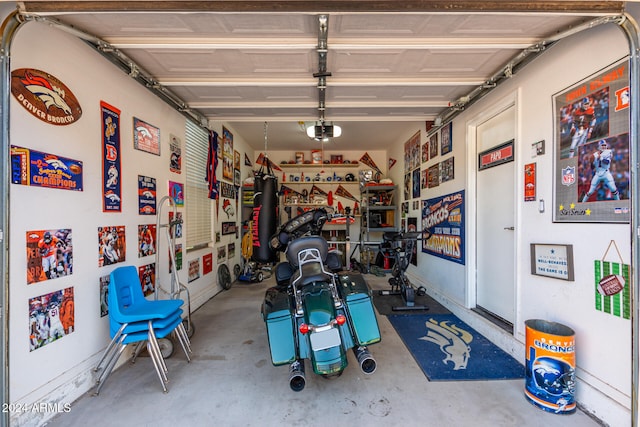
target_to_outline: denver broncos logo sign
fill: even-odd
[[[11,76],[11,91],[16,100],[29,112],[34,116],[43,121],[55,125],[66,125],[74,123],[82,116],[82,110],[76,97],[67,86],[54,76],[43,71],[23,68],[12,71]]]

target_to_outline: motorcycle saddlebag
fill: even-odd
[[[293,317],[289,308],[289,298],[287,292],[273,287],[266,291],[265,298],[262,310],[266,325],[272,361],[273,365],[280,365],[292,363],[296,358],[294,335],[294,324]]]
[[[342,273],[338,275],[339,281],[338,287],[341,295],[345,302],[346,307],[352,322],[355,335],[354,340],[361,346],[373,344],[379,342],[381,338],[379,329],[372,302],[369,289],[362,275],[358,273]]]

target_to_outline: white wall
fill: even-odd
[[[168,180],[186,183],[186,163],[183,157],[183,170],[180,175],[169,171],[169,135],[173,134],[181,139],[183,156],[185,140],[185,117],[180,114],[73,36],[39,23],[28,23],[19,30],[12,47],[11,69],[32,68],[46,71],[57,77],[71,89],[79,101],[84,114],[76,123],[66,126],[52,126],[33,117],[12,96],[10,102],[11,144],[83,161],[83,192],[10,185],[10,214],[9,305],[11,309],[9,330],[10,342],[10,400],[14,403],[70,403],[88,390],[94,381],[91,369],[109,341],[108,316],[100,317],[99,278],[121,265],[141,266],[156,261],[154,256],[139,258],[137,251],[137,228],[139,224],[156,224],[156,216],[138,216],[138,174],[157,179],[157,201],[168,194]],[[26,231],[71,228],[73,235],[73,274],[60,278],[27,284]],[[73,286],[75,295],[75,331],[31,352],[29,346],[29,299]],[[122,213],[104,213],[102,209],[102,135],[100,101],[104,101],[120,109]],[[220,290],[216,282],[216,256],[212,247],[194,252],[183,251],[183,267],[179,273],[181,282],[187,284],[188,262],[199,256],[201,278],[188,284],[193,311]],[[126,262],[98,268],[98,227],[106,225],[126,225]],[[160,128],[161,155],[157,156],[133,148],[133,116]],[[160,281],[165,289],[169,289],[167,240],[160,234]],[[13,413],[12,424],[34,425],[55,414]],[[223,237],[221,245],[236,241],[236,257],[228,262],[230,268],[240,260],[240,241],[233,235]],[[202,254],[213,253],[213,273],[202,274]],[[248,146],[239,138],[235,138],[235,148],[243,154]],[[184,223],[183,238],[177,240],[186,250],[186,230],[190,224]],[[163,216],[168,215],[168,205],[164,205]],[[177,209],[186,217],[186,207]]]
[[[431,198],[467,188],[466,213],[476,201],[468,195],[473,193],[476,149],[468,146],[467,126],[479,116],[509,98],[516,99],[519,131],[516,140],[516,222],[517,238],[516,319],[513,338],[467,310],[474,299],[473,272],[467,267],[424,254],[419,254],[418,267],[409,266],[409,274],[415,284],[421,284],[469,324],[524,363],[525,320],[536,318],[562,323],[572,328],[576,335],[576,358],[578,385],[576,399],[582,407],[610,425],[627,425],[630,419],[631,367],[631,322],[594,309],[594,260],[601,259],[611,239],[616,241],[625,262],[631,263],[630,226],[626,224],[552,223],[554,165],[552,96],[628,55],[628,44],[622,32],[614,25],[607,25],[578,34],[559,43],[489,95],[455,118],[453,128],[453,155],[455,159],[455,180],[421,192],[421,199]],[[569,282],[531,275],[529,244],[536,242],[573,244],[575,264],[575,282]],[[530,162],[537,162],[537,197],[546,200],[546,212],[538,213],[538,203],[523,203],[523,167]],[[466,215],[467,258],[475,256],[470,243],[474,239],[475,219]],[[540,140],[546,140],[546,154],[532,158],[531,144]],[[401,144],[407,138],[398,140],[398,144],[388,154],[401,159]],[[448,154],[422,165],[423,169],[448,157]],[[409,216],[420,216],[420,212],[410,211]],[[422,129],[422,144],[428,139]],[[402,167],[394,175],[398,181]]]

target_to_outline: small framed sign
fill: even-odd
[[[514,160],[514,141],[513,139],[483,152],[478,154],[478,170],[483,170],[509,162]]]
[[[543,276],[570,281],[574,281],[574,273],[573,246],[565,244],[545,244],[533,243],[530,245],[531,255],[531,274]]]

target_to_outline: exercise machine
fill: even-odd
[[[382,253],[385,259],[393,262],[391,273],[393,275],[388,279],[392,290],[380,290],[378,294],[382,296],[397,295],[401,295],[404,305],[391,307],[393,311],[424,310],[429,310],[426,306],[416,304],[415,299],[416,295],[421,296],[426,295],[426,289],[420,285],[416,290],[405,274],[412,257],[414,249],[418,240],[428,240],[432,234],[425,230],[424,232],[383,232],[383,241],[380,245],[380,253]]]

